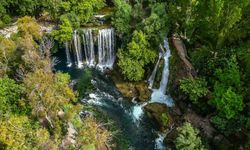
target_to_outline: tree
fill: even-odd
[[[21,95],[24,91],[24,87],[22,85],[18,85],[15,81],[9,78],[5,77],[4,78],[0,78],[0,109],[1,113],[5,114],[9,112],[16,112],[20,110],[20,107],[18,107],[19,103],[20,98],[21,100]]]
[[[235,31],[235,27],[246,28],[247,25],[241,26],[237,26],[246,20],[242,16],[247,9],[249,4],[250,0],[235,1],[229,0],[213,0],[209,1],[197,0],[190,0],[186,1],[178,0],[171,2],[168,6],[169,14],[172,26],[184,39],[186,39],[192,43],[194,42],[201,41],[201,43],[211,46],[214,49],[218,49],[222,48],[230,43],[224,43],[229,39],[234,42],[239,40],[239,38],[233,40],[231,35],[235,34],[231,31]]]
[[[14,65],[13,59],[14,61],[16,57],[16,47],[17,47],[14,41],[13,41],[9,39],[4,38],[0,38],[0,77],[6,75],[10,70],[11,72],[10,67]]]
[[[216,107],[219,114],[228,119],[230,119],[234,117],[242,110],[243,110],[243,97],[240,91],[242,89],[241,85],[243,84],[241,82],[239,68],[235,56],[232,56],[230,60],[228,61],[228,65],[222,70],[223,69],[218,69],[215,71],[215,75],[218,79],[219,80],[215,81],[213,94],[214,98],[210,103]]]
[[[144,66],[154,61],[156,57],[156,52],[153,50],[151,50],[150,45],[146,38],[145,34],[141,31],[134,31],[133,35],[132,40],[131,42],[127,44],[127,51],[120,50],[118,53],[119,60],[118,64],[126,78],[130,80],[137,81],[142,79],[144,75]]]
[[[58,73],[54,74],[51,72],[46,72],[43,70],[37,70],[33,73],[29,73],[25,79],[24,78],[24,83],[27,100],[32,109],[32,114],[37,117],[40,118],[46,118],[49,122],[51,126],[51,127],[55,127],[52,125],[58,121],[58,112],[64,109],[62,107],[70,102],[75,100],[75,96],[73,92],[69,87],[68,85],[70,80],[69,75],[61,73]]]
[[[168,19],[169,20],[166,10],[166,4],[162,2],[162,3],[155,2],[151,4],[150,3],[151,12],[150,16],[143,20],[143,30],[144,32],[147,36],[150,42],[152,40],[151,45],[155,46],[159,46],[159,45],[163,40],[166,36],[168,31],[169,23]]]
[[[205,149],[202,143],[201,139],[198,134],[200,134],[199,133],[198,129],[191,127],[193,126],[189,123],[187,122],[181,127],[177,128],[178,134],[178,136],[175,141],[176,146],[177,150],[203,150]]]
[[[89,1],[83,0],[69,0],[61,2],[60,1],[59,10],[59,14],[60,16],[66,14],[77,14],[78,19],[83,26],[85,24],[89,22],[91,17],[95,14],[93,13],[97,11],[100,9],[105,6],[105,4],[104,0],[87,0]]]
[[[59,29],[58,30],[54,30],[52,33],[52,34],[56,40],[57,40],[61,43],[63,43],[67,41],[70,41],[72,39],[73,31],[72,26],[70,22],[67,18],[63,17],[61,21],[63,22],[61,23],[63,24],[59,25]]]
[[[41,31],[40,26],[36,21],[34,18],[28,16],[24,16],[26,17],[19,18],[17,22],[18,28],[19,34],[20,32],[21,37],[26,37],[27,35],[31,35],[34,40],[40,40],[42,36],[42,35]]]
[[[77,140],[79,144],[81,149],[95,149],[95,147],[98,149],[100,149],[102,145],[109,142],[110,134],[105,128],[100,126],[93,117],[88,117],[84,119],[83,124],[79,129],[78,136]]]
[[[228,119],[230,119],[236,116],[239,112],[243,110],[243,99],[242,95],[235,93],[232,89],[232,87],[226,87],[222,84],[218,83],[216,83],[214,89],[214,98],[211,103],[211,104],[215,106],[220,115],[224,117],[224,116]]]
[[[35,125],[31,123],[27,116],[17,116],[11,115],[11,116],[0,120],[0,134],[1,132],[0,141],[1,145],[0,146],[1,149],[13,150],[22,149],[39,149],[40,146],[49,140],[49,134],[47,130],[40,128],[39,128]]]
[[[190,100],[195,104],[199,103],[198,102],[198,99],[205,96],[206,95],[208,91],[207,87],[207,83],[204,78],[197,78],[195,79],[184,79],[180,81],[180,88],[185,94],[189,95]]]
[[[112,17],[112,23],[115,28],[117,33],[121,35],[124,34],[130,33],[131,27],[130,25],[132,17],[132,8],[126,1],[122,0],[114,0],[114,2],[115,8],[114,13]]]

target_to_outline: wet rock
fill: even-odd
[[[146,101],[150,99],[151,93],[148,88],[147,84],[142,82],[143,83],[139,83],[135,85],[136,91],[137,89],[138,96],[138,100],[141,101]]]
[[[139,82],[130,82],[123,79],[121,74],[116,70],[118,69],[115,69],[111,72],[109,72],[117,88],[122,94],[123,96],[128,98],[132,100],[135,96],[136,98],[135,100],[140,102],[144,102],[149,100],[151,95],[151,91],[148,89],[148,85],[147,83],[143,81]]]
[[[152,103],[148,104],[144,107],[145,111],[149,118],[151,118],[156,124],[160,130],[164,130],[166,128],[170,127],[171,123],[172,125],[173,120],[168,111],[169,111],[167,107],[165,106],[167,105],[156,103]]]

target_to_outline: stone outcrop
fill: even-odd
[[[9,26],[2,29],[0,29],[0,35],[4,36],[6,38],[10,38],[12,34],[19,32],[18,31],[18,27],[16,23],[13,23],[13,24]],[[41,31],[41,32],[45,33],[49,33],[54,29],[55,25],[48,23],[43,22],[39,22],[40,27]]]
[[[176,50],[179,57],[183,63],[183,68],[186,72],[187,77],[192,78],[195,76],[196,76],[196,72],[195,72],[194,68],[188,59],[187,52],[186,48],[183,42],[177,35],[173,35],[172,38],[172,42],[175,49]]]
[[[114,81],[115,85],[122,94],[123,96],[128,98],[132,100],[133,99],[137,101],[144,102],[149,100],[151,95],[151,91],[148,89],[148,85],[147,83],[143,81],[139,82],[130,82],[123,79],[121,75],[117,70],[119,69],[115,68],[114,69],[113,71],[108,73],[109,74],[110,74],[113,81]]]
[[[173,122],[173,120],[170,114],[169,113],[169,109],[165,106],[167,105],[156,103],[149,103],[151,104],[147,104],[144,108],[146,113],[148,117],[152,119],[156,124],[160,130],[163,130],[169,127]]]

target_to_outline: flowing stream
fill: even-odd
[[[60,60],[55,69],[70,74],[72,80],[78,80],[85,75],[83,70],[89,68],[78,69],[83,67],[84,63],[87,67],[92,67],[91,72],[92,72],[91,81],[95,89],[84,98],[81,102],[91,105],[114,122],[118,127],[122,137],[118,137],[127,141],[125,148],[122,143],[121,146],[118,142],[118,149],[141,150],[165,150],[166,148],[163,143],[166,134],[157,134],[155,130],[155,125],[144,113],[143,107],[149,103],[160,103],[170,107],[174,104],[170,96],[165,95],[168,82],[169,70],[169,57],[171,56],[167,39],[164,42],[164,47],[166,52],[159,54],[159,57],[155,67],[149,80],[149,87],[153,87],[155,77],[161,58],[164,58],[164,65],[161,82],[159,89],[152,89],[151,101],[142,104],[138,104],[132,100],[128,100],[122,96],[115,86],[110,78],[101,71],[107,68],[111,69],[115,60],[115,46],[114,31],[112,28],[98,30],[97,41],[95,42],[92,29],[84,29],[82,36],[78,31],[74,31],[71,46],[69,42],[65,43],[65,52],[59,51],[56,55]],[[76,66],[72,66],[72,56],[74,56]],[[70,50],[72,46],[73,50]],[[83,52],[84,58],[82,55]]]
[[[121,144],[118,143],[118,150],[155,150],[155,140],[158,135],[154,132],[154,128],[156,128],[154,124],[150,119],[145,116],[140,117],[140,119],[133,115],[134,103],[129,100],[123,97],[117,89],[111,79],[102,72],[97,69],[93,68],[91,69],[92,75],[91,83],[94,85],[95,89],[85,97],[82,101],[83,102],[94,107],[102,114],[108,117],[118,127],[120,134],[121,132],[121,137],[118,137],[127,142],[125,147]],[[66,67],[67,61],[65,54],[66,53],[58,52],[57,56],[60,60],[56,67],[56,70],[68,73],[70,74],[72,80],[77,80],[84,76],[84,69],[79,69],[76,67]]]
[[[158,60],[150,77],[148,81],[149,83],[149,88],[152,88],[155,78],[156,74],[159,64],[161,58],[163,57],[164,59],[164,66],[162,74],[162,78],[160,83],[160,87],[157,89],[152,89],[153,92],[152,93],[150,101],[139,105],[140,104],[135,105],[133,108],[133,113],[137,120],[139,120],[144,116],[143,107],[148,104],[151,103],[158,103],[166,105],[167,107],[171,107],[174,105],[173,102],[172,98],[168,95],[166,95],[167,85],[168,85],[169,71],[169,59],[171,55],[171,53],[169,47],[168,39],[166,38],[164,41],[164,47],[165,51],[164,54],[160,53],[159,54]],[[160,150],[165,150],[166,148],[164,144],[163,145],[163,141],[166,135],[165,133],[160,133],[162,134],[158,134],[158,138],[155,139],[155,149]]]

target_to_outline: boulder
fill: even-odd
[[[157,103],[149,103],[151,104],[147,104],[144,108],[147,115],[147,116],[155,122],[157,127],[161,130],[163,131],[164,129],[169,128],[173,121],[172,117],[170,116],[168,108],[167,109],[166,105]]]

